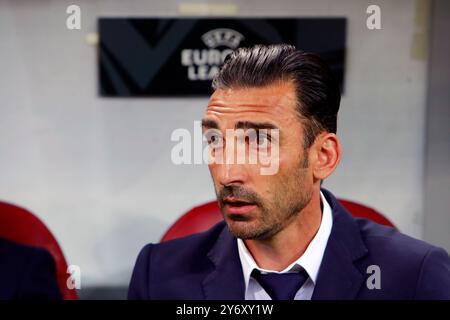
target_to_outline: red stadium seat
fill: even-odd
[[[358,203],[348,200],[338,199],[342,206],[347,209],[347,211],[351,213],[353,217],[358,218],[365,218],[373,221],[379,224],[391,227],[396,228],[393,223],[382,214],[374,209]]]
[[[54,259],[56,264],[56,269],[58,284],[63,298],[67,300],[76,300],[77,296],[76,289],[68,289],[66,282],[69,275],[67,273],[67,264],[62,251],[57,241],[50,231],[40,219],[30,212],[17,206],[0,201],[0,237],[22,244],[28,245],[45,249],[50,252]]]
[[[205,204],[195,207],[183,215],[166,231],[161,240],[162,242],[205,231],[223,219],[217,201],[212,201]],[[373,209],[361,204],[352,201],[339,199],[339,202],[355,217],[366,218],[383,225],[384,225],[396,228],[389,220],[380,213]]]

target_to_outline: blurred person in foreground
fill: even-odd
[[[46,250],[16,243],[6,239],[0,238],[0,300],[61,300],[62,298],[57,284],[55,264],[53,257]]]

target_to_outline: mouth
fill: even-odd
[[[237,215],[244,214],[248,213],[255,209],[258,206],[254,203],[248,202],[248,201],[237,198],[232,197],[228,197],[223,200],[223,202],[225,207],[228,213],[231,214]]]

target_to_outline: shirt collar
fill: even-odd
[[[300,257],[281,272],[259,268],[251,254],[248,250],[243,240],[239,238],[237,240],[238,250],[244,276],[246,291],[248,287],[252,271],[255,269],[265,272],[286,273],[292,271],[297,271],[302,268],[308,273],[308,275],[315,285],[319,270],[326,247],[332,228],[332,215],[331,208],[321,191],[321,198],[323,205],[323,209],[321,223],[316,234],[301,257]]]

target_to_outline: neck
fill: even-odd
[[[279,232],[271,238],[262,240],[245,240],[245,244],[252,255],[255,261],[260,268],[278,271],[282,271],[300,257],[301,257],[319,229],[322,217],[320,190],[318,190],[313,193],[311,200],[307,206],[297,215]]]

